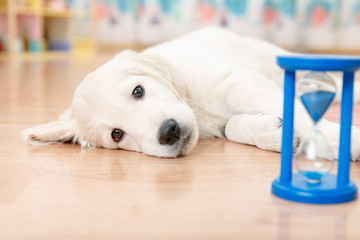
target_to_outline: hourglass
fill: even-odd
[[[301,143],[296,155],[295,161],[297,170],[306,177],[309,183],[318,183],[325,175],[329,173],[333,166],[334,158],[330,147],[321,132],[317,124],[320,120],[331,103],[336,93],[336,85],[333,79],[325,72],[312,71],[303,77],[298,84],[298,94],[303,104],[314,124],[307,136]]]
[[[277,64],[285,70],[284,81],[284,102],[282,142],[280,176],[272,182],[272,193],[277,196],[289,200],[307,203],[326,204],[347,202],[357,198],[357,188],[353,181],[349,180],[350,164],[350,146],[354,72],[360,68],[360,57],[328,55],[290,55],[277,57]],[[325,138],[319,129],[318,124],[335,96],[336,86],[333,80],[325,71],[343,71],[343,79],[340,128],[338,170],[336,175],[330,173],[334,163],[333,154]],[[296,172],[292,173],[293,147],[293,130],[295,87],[295,73],[298,69],[311,71],[298,81],[297,92],[302,103],[313,122],[313,127],[302,141],[295,157]]]

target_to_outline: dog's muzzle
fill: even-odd
[[[176,121],[172,119],[168,119],[163,122],[160,128],[159,135],[159,140],[160,144],[165,145],[172,145],[176,143],[180,138],[181,129]]]

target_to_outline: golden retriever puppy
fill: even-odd
[[[112,149],[123,149],[141,152],[152,156],[172,158],[188,154],[194,149],[199,138],[225,138],[240,143],[254,145],[264,150],[280,151],[281,139],[283,92],[282,93],[283,72],[276,64],[276,55],[292,54],[270,43],[248,37],[242,37],[223,29],[208,28],[196,31],[174,40],[157,45],[139,53],[128,51],[122,52],[86,77],[76,90],[71,106],[55,121],[28,129],[23,132],[24,141],[32,145],[59,143],[71,141],[85,147],[100,147]],[[311,126],[311,122],[300,102],[296,101],[295,130],[294,145],[304,138]],[[336,158],[338,149],[339,124],[323,120],[320,124]],[[353,128],[351,157],[354,161],[360,157],[360,129]],[[338,90],[342,83],[337,80]]]

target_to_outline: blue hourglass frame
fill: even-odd
[[[329,55],[291,55],[287,56],[277,56],[277,64],[285,70],[284,81],[284,99],[282,143],[280,176],[275,179],[272,183],[272,193],[277,196],[285,199],[298,202],[320,204],[328,204],[341,203],[351,201],[357,198],[357,188],[353,181],[349,180],[350,164],[350,146],[353,98],[353,90],[354,72],[360,68],[360,57],[351,56]],[[317,184],[309,184],[305,176],[299,173],[292,173],[293,143],[294,100],[295,96],[295,72],[298,70],[321,71],[343,71],[343,83],[341,109],[338,169],[337,175],[331,174],[324,176],[321,182]]]

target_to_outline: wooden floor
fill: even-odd
[[[271,193],[271,182],[279,173],[279,154],[265,151],[219,139],[201,141],[193,154],[179,159],[159,159],[128,151],[99,149],[81,149],[77,144],[37,147],[29,147],[23,144],[20,137],[21,130],[31,126],[53,120],[70,105],[75,88],[86,74],[111,56],[75,60],[65,59],[44,61],[0,62],[0,239],[180,239],[360,239],[360,209],[359,200],[346,204],[325,206],[298,204],[276,198]],[[360,163],[351,163],[351,177],[360,187]]]

